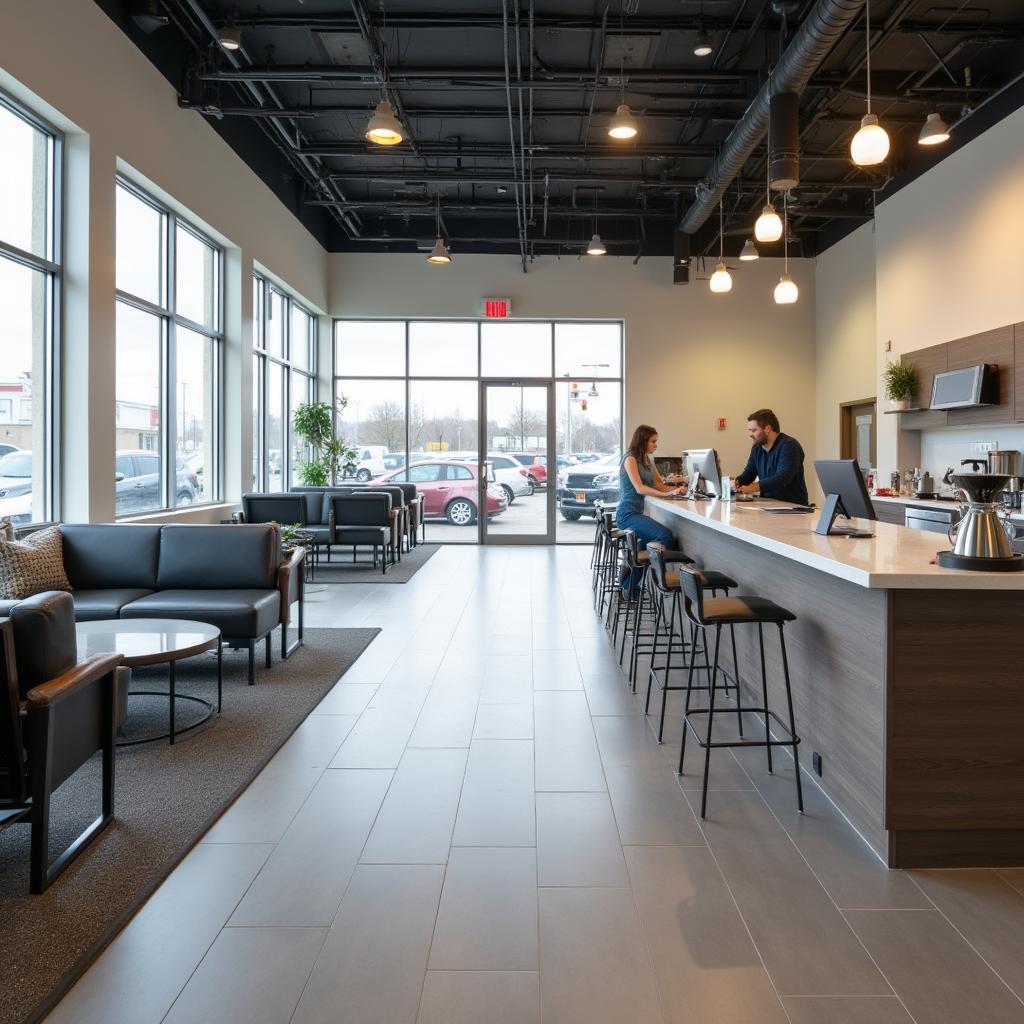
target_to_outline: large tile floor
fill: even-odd
[[[631,697],[591,603],[587,548],[445,548],[407,585],[320,586],[310,596],[306,618],[311,626],[381,625],[383,633],[49,1017],[50,1024],[289,1024],[647,1024],[684,1024],[1004,1024],[1024,1022],[1024,870],[888,872],[813,785],[806,786],[807,814],[796,814],[791,767],[766,775],[759,751],[715,752],[709,818],[702,829],[692,811],[698,764],[679,781],[674,772],[680,727],[672,705],[665,745],[659,748],[639,702]]]

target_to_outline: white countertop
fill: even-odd
[[[676,500],[646,498],[648,505],[803,564],[860,586],[882,589],[1024,590],[1024,573],[978,572],[947,569],[931,563],[938,551],[950,547],[942,535],[879,522],[854,521],[859,528],[869,529],[876,535],[870,539],[857,539],[838,536],[820,536],[814,532],[820,510],[806,515],[779,515],[758,510],[761,505],[783,506],[787,503],[763,500],[754,503]],[[952,503],[933,502],[948,508]]]

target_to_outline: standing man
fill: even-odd
[[[747,465],[735,479],[738,493],[756,495],[804,505],[808,504],[808,495],[804,475],[804,453],[802,447],[793,437],[780,432],[779,420],[772,410],[765,408],[751,413],[747,419],[748,434],[753,444]]]

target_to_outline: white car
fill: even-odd
[[[385,462],[384,456],[390,453],[387,446],[379,445],[364,445],[357,448],[358,456],[351,473],[359,482],[365,482],[389,472],[389,468]]]
[[[535,486],[524,466],[509,456],[495,453],[488,454],[487,458],[494,470],[495,479],[505,492],[509,504],[512,504],[516,497],[533,494]]]
[[[0,458],[0,519],[10,518],[14,524],[30,522],[32,517],[32,467],[31,452],[16,449]]]

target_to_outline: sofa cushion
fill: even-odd
[[[282,493],[262,493],[252,492],[242,495],[243,511],[246,523],[255,524],[276,523],[283,526],[297,523],[305,524],[307,514],[307,498],[305,494]]]
[[[2,599],[0,602],[0,618],[7,617],[9,616],[11,611],[19,602],[13,599]]]
[[[63,541],[65,567],[72,589],[91,590],[114,588],[137,588],[153,590],[156,586],[161,527],[156,525],[122,523],[118,524],[65,524],[60,527]]]
[[[143,588],[111,588],[107,589],[87,589],[73,591],[75,620],[80,622],[119,618],[123,606],[146,596],[153,591]]]
[[[59,528],[54,526],[33,533],[18,541],[0,541],[0,599],[19,599],[50,591],[66,591],[71,589],[63,564],[61,534]]]
[[[345,526],[335,528],[335,543],[341,545],[379,545],[387,546],[390,540],[391,531],[389,527],[361,526]]]
[[[215,590],[193,589],[167,589],[141,598],[123,607],[121,611],[121,618],[164,618],[193,620],[211,624],[219,628],[225,639],[251,639],[266,635],[280,620],[280,595],[277,590],[255,589],[227,589]]]
[[[70,593],[47,592],[37,594],[19,602],[11,611],[10,617],[14,632],[14,645],[20,694],[23,698],[32,688],[56,678],[74,666],[77,661],[77,644],[73,603]]]
[[[269,589],[278,587],[277,572],[282,560],[280,531],[271,525],[166,525],[161,528],[160,556],[156,590],[175,589]]]
[[[308,525],[303,528],[304,532],[312,535],[318,544],[327,544],[330,540],[330,533],[328,525]]]

